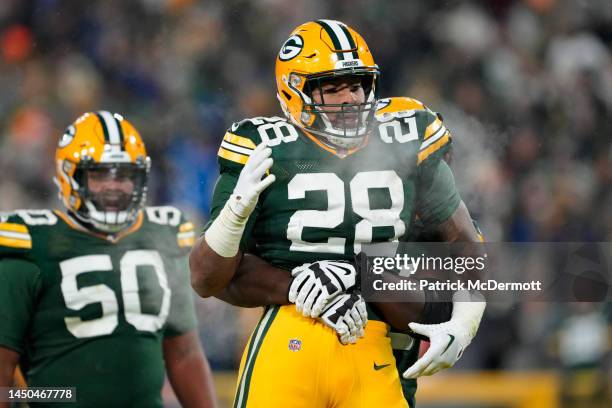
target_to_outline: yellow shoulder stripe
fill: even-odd
[[[195,239],[193,238],[189,239],[178,240],[178,246],[181,247],[185,247],[189,248],[192,247],[195,243]]]
[[[179,232],[177,235],[177,243],[179,247],[190,247],[194,245],[195,241],[195,231],[191,230],[189,231],[183,232]]]
[[[28,230],[25,225],[17,224],[2,223],[2,229],[0,229],[0,245],[13,248],[32,249],[32,237],[28,234]]]
[[[449,142],[450,136],[449,132],[445,132],[447,133],[437,141],[429,146],[418,153],[418,158],[417,165],[421,164],[425,159],[445,145]]]
[[[244,137],[236,135],[230,132],[226,132],[223,139],[225,141],[239,146],[251,149],[255,149],[256,145],[255,144],[251,139]]]
[[[30,249],[32,248],[32,244],[31,239],[23,239],[13,238],[7,237],[0,235],[0,246],[10,247],[24,249]]]
[[[218,152],[218,156],[230,161],[245,165],[244,164],[248,161],[249,156],[230,151],[222,147],[220,147]]]
[[[424,137],[424,140],[426,140],[430,137],[436,133],[442,128],[443,128],[442,121],[438,118],[436,118],[431,124],[427,126]]]
[[[27,226],[22,224],[12,223],[0,223],[0,231],[6,231],[27,234],[29,233]]]
[[[192,222],[185,222],[179,226],[179,232],[183,232],[192,231],[196,228]]]
[[[31,249],[32,245],[31,237],[28,230],[27,226],[21,224],[11,223],[0,223],[0,245],[9,247],[27,249]]]

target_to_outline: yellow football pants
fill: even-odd
[[[387,408],[408,407],[403,395],[386,325],[379,321],[369,321],[365,330],[365,336],[352,345],[341,345],[334,330],[314,319],[304,317],[296,311],[294,305],[268,307],[251,336],[242,357],[235,399],[233,407],[258,408],[360,408],[383,407]]]

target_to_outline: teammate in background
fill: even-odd
[[[161,392],[165,370],[180,402],[186,407],[215,407],[211,372],[199,341],[186,256],[194,240],[194,225],[186,220],[178,209],[171,207],[144,207],[150,164],[143,141],[135,128],[120,115],[100,110],[84,114],[65,130],[56,151],[56,182],[65,210],[22,210],[0,215],[0,386],[11,386],[15,367],[19,364],[30,387],[76,387],[76,403],[50,403],[51,406],[86,407],[162,407]]]
[[[484,310],[484,302],[460,302],[470,299],[471,294],[456,293],[444,303],[444,294],[433,291],[414,291],[412,303],[369,303],[367,327],[360,309],[363,302],[358,291],[358,270],[348,262],[369,242],[409,241],[416,216],[446,242],[478,243],[479,239],[468,212],[455,187],[453,175],[443,158],[450,146],[451,137],[440,117],[414,98],[377,98],[379,71],[363,38],[344,23],[323,19],[296,27],[280,50],[276,64],[278,98],[287,119],[278,117],[249,119],[233,124],[224,137],[218,154],[221,172],[213,198],[212,221],[190,254],[193,287],[202,296],[216,296],[240,306],[268,305],[243,355],[235,403],[236,407],[368,407],[372,406],[403,407],[414,404],[415,378],[454,365],[475,334]],[[402,375],[413,382],[413,388],[402,391],[391,345],[411,359]],[[406,334],[409,329],[431,340],[429,351],[417,361],[418,343]],[[387,322],[401,334],[398,340],[389,338]],[[477,245],[465,245],[469,250],[477,251]]]

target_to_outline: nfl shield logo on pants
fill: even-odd
[[[290,351],[296,352],[300,350],[301,348],[302,343],[301,340],[297,339],[290,339],[289,342],[288,347]]]

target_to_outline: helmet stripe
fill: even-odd
[[[358,59],[359,57],[357,52],[357,48],[356,43],[353,38],[349,31],[347,26],[344,24],[339,24],[342,30],[347,38],[349,42],[350,49],[353,49],[352,55],[353,59]]]
[[[124,148],[124,135],[123,130],[121,124],[121,120],[116,116],[118,115],[113,115],[113,117],[115,120],[119,133],[120,142],[120,146],[123,151]]]
[[[104,143],[106,144],[110,143],[108,129],[106,125],[105,121],[101,115],[100,112],[97,112],[96,115],[103,129],[104,137]]]
[[[342,23],[334,20],[319,20],[316,22],[323,27],[331,39],[336,51],[343,50],[350,50],[355,48],[354,42],[350,36],[347,36],[345,32],[342,28]],[[337,52],[339,60],[350,59],[354,59],[354,53],[350,52]]]
[[[106,111],[98,111],[97,115],[101,123],[104,130],[105,138],[105,142],[109,144],[116,149],[122,150],[123,146],[123,139],[120,124],[116,119],[110,112]]]

